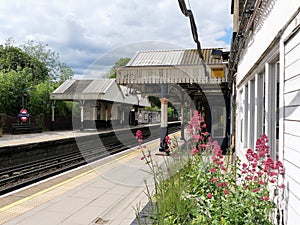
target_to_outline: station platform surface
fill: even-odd
[[[130,225],[136,216],[136,210],[141,210],[148,201],[145,182],[152,191],[154,187],[152,174],[147,173],[149,169],[148,165],[140,158],[143,156],[142,151],[151,153],[151,157],[158,165],[163,163],[165,157],[154,155],[158,152],[159,140],[146,143],[147,148],[133,148],[115,155],[107,157],[96,162],[79,168],[15,192],[0,197],[0,224],[9,225],[35,225],[39,224],[46,225],[54,225],[58,224],[69,225],[82,225],[107,224]],[[50,132],[53,138],[65,137],[74,137],[74,131],[68,132],[58,132],[55,137],[55,132]],[[27,135],[31,143],[36,139],[43,140],[43,134],[48,141],[50,137],[46,132],[41,134],[35,134],[31,137]],[[5,145],[16,144],[17,139],[4,136],[3,142],[7,137]],[[26,142],[25,134],[22,143]],[[177,137],[179,136],[179,132],[177,132]]]
[[[158,126],[161,124],[155,123],[151,124],[141,124],[137,126],[132,126],[134,127],[128,126],[120,127],[115,129],[109,128],[105,128],[97,130],[95,129],[85,129],[84,131],[76,130],[54,131],[45,131],[41,133],[37,133],[15,134],[5,134],[1,137],[0,138],[0,147],[19,145],[25,144],[36,143],[44,141],[49,141],[62,139],[69,138],[74,138],[84,136],[88,136],[94,134],[98,134],[107,132],[112,131],[118,131],[123,130],[136,129],[140,127],[154,126]],[[168,122],[171,123],[176,123],[180,121],[175,121],[173,122]]]
[[[45,131],[41,133],[37,133],[15,134],[4,134],[0,139],[0,147],[1,147],[26,144],[34,143],[38,143],[44,141],[51,141],[68,138],[74,138],[84,136],[86,136],[99,133],[99,134],[105,132],[113,131],[113,129],[109,129],[97,130],[86,130],[82,131],[78,130],[54,131]],[[126,128],[117,129],[117,130],[128,129],[130,129],[130,127]]]

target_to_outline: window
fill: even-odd
[[[278,152],[278,145],[279,119],[278,115],[279,109],[279,63],[277,62],[273,62],[275,63],[270,63],[266,65],[266,78],[265,89],[266,87],[265,96],[265,132],[269,138],[270,152],[271,158],[276,159]]]
[[[244,125],[243,123],[244,133],[243,131],[244,135],[244,141],[243,143],[245,148],[249,147],[247,146],[248,142],[248,115],[249,109],[248,102],[249,104],[248,95],[249,97],[248,92],[248,85],[245,85],[244,88],[245,89],[244,92],[244,103],[243,101],[244,107],[244,114],[243,112],[244,118]]]
[[[261,72],[260,74],[256,74],[255,91],[255,121],[254,123],[256,127],[255,132],[254,138],[255,140],[261,137],[261,136],[264,132],[264,76]]]
[[[254,137],[255,129],[257,129],[257,128],[254,122],[255,108],[255,79],[254,79],[249,82],[249,123],[248,127],[249,133],[249,140],[248,147],[252,149],[255,147],[255,142]]]

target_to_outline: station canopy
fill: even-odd
[[[177,83],[177,84],[184,83],[213,84],[219,84],[226,81],[227,60],[224,64],[224,60],[221,56],[220,59],[212,58],[211,53],[213,49],[202,49],[202,53],[204,57],[204,61],[200,58],[196,49],[189,49],[187,50],[182,49],[178,50],[167,50],[141,51],[137,52],[133,58],[128,62],[126,66],[117,68],[117,83],[122,85],[135,84],[148,84]]]
[[[94,100],[98,100],[114,102],[128,104],[132,105],[147,106],[151,106],[147,98],[142,98],[141,94],[137,91],[133,94],[129,92],[127,87],[119,85],[115,82],[115,79],[103,78],[97,79],[71,79],[66,81],[61,85],[53,92],[51,93],[50,98],[52,100],[80,101],[85,100],[85,101]]]
[[[127,64],[126,66],[116,68],[117,72],[116,82],[121,85],[126,85],[129,89],[138,90],[142,93],[142,96],[154,96],[161,97],[161,85],[165,85],[167,96],[174,104],[180,104],[188,99],[198,99],[201,101],[206,98],[205,95],[214,95],[218,96],[222,95],[221,89],[227,86],[228,60],[228,53],[223,55],[223,49],[219,48],[209,48],[201,50],[205,60],[200,59],[197,49],[164,50],[138,51],[135,55]],[[213,56],[212,52],[217,50],[220,54],[218,57]]]

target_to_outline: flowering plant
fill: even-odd
[[[262,135],[257,141],[255,150],[249,149],[245,152],[245,160],[243,161],[237,158],[234,163],[229,155],[223,155],[222,150],[216,141],[212,141],[210,136],[206,129],[206,125],[203,118],[196,110],[187,131],[191,137],[186,149],[191,153],[192,157],[189,157],[183,167],[167,179],[158,181],[155,196],[156,206],[152,224],[208,224],[270,224],[274,224],[274,214],[276,207],[274,201],[278,188],[284,188],[284,185],[279,183],[278,177],[284,174],[284,169],[283,164],[279,161],[274,162],[269,153],[268,139],[266,135]]]

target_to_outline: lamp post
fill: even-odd
[[[23,90],[21,95],[22,99],[22,108],[26,107],[25,106],[24,100],[24,96],[26,96],[26,91],[30,90],[34,90],[34,87],[29,87],[27,88],[26,88]]]

